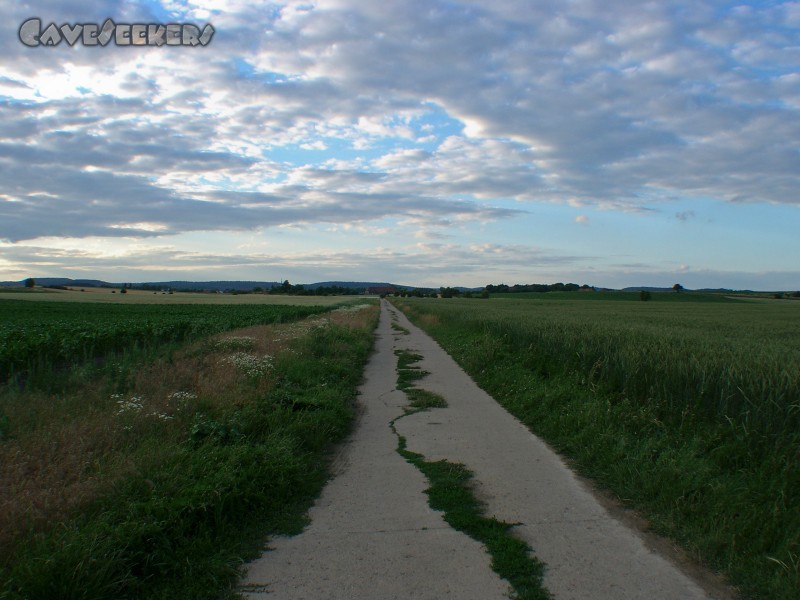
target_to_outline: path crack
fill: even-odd
[[[390,422],[391,431],[399,438],[397,452],[424,474],[431,485],[425,490],[431,509],[442,511],[444,520],[454,529],[462,532],[484,545],[492,558],[491,566],[496,573],[511,584],[518,600],[552,600],[552,595],[543,587],[544,563],[533,556],[532,549],[527,543],[511,534],[511,529],[517,525],[504,522],[484,515],[484,506],[475,496],[470,485],[474,474],[462,464],[445,461],[429,461],[421,454],[408,450],[405,438],[398,433],[396,426],[398,420],[421,411],[446,407],[447,403],[442,396],[416,387],[412,383],[428,373],[413,365],[424,359],[422,355],[405,350],[397,350],[397,389],[407,395],[410,402],[404,413]]]

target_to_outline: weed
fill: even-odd
[[[405,335],[411,334],[410,333],[410,331],[406,328],[402,326],[395,322],[392,322],[391,325],[392,329],[399,332]]]
[[[443,461],[432,462],[425,460],[424,456],[407,450],[405,439],[399,436],[398,452],[424,474],[431,485],[426,491],[432,509],[443,511],[446,522],[455,529],[463,532],[484,545],[492,558],[492,569],[511,584],[518,600],[548,600],[552,597],[543,586],[544,564],[533,557],[531,548],[523,541],[511,534],[512,525],[483,515],[483,507],[473,494],[469,485],[473,475],[464,465]]]
[[[409,399],[409,406],[414,410],[425,410],[433,408],[447,408],[447,401],[440,394],[426,390],[417,388],[413,388],[405,391]]]
[[[412,367],[413,364],[423,359],[421,355],[404,350],[398,350],[394,353],[398,356],[397,370],[398,374],[397,386],[400,390],[405,391],[410,390],[413,386],[413,382],[423,378],[430,373],[416,367]]]
[[[463,465],[446,461],[433,462],[425,460],[423,455],[409,451],[404,437],[398,435],[395,426],[396,418],[391,424],[392,431],[398,436],[398,453],[422,472],[431,484],[426,491],[431,508],[442,511],[446,522],[484,545],[492,558],[492,569],[511,584],[518,600],[547,600],[551,597],[542,584],[544,565],[533,556],[531,549],[526,543],[511,534],[512,525],[484,515],[484,507],[475,497],[470,488],[473,473]],[[409,398],[409,406],[401,417],[433,408],[446,408],[447,402],[441,395],[412,386],[412,382],[428,373],[413,365],[423,359],[421,355],[404,350],[398,350],[397,385]]]

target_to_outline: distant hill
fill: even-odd
[[[36,285],[43,286],[61,286],[84,287],[114,287],[115,284],[111,284],[100,280],[62,278],[35,278]],[[0,287],[20,287],[24,285],[25,280],[19,281],[8,281],[0,282]]]
[[[639,286],[627,287],[619,291],[630,292],[648,291],[651,292],[672,292],[674,291],[672,287],[660,287]],[[684,288],[682,291],[693,291]]]
[[[133,288],[148,288],[171,289],[177,291],[223,291],[227,290],[244,291],[250,291],[256,288],[260,288],[267,290],[274,286],[279,286],[281,282],[247,281],[222,281],[165,281],[133,283]],[[114,284],[112,285],[119,286],[124,284]]]
[[[712,289],[708,288],[705,288],[696,290],[697,292],[710,293],[724,293],[731,294],[735,293],[740,294],[752,294],[759,293],[752,290],[735,290],[723,288]]]
[[[130,284],[133,288],[146,289],[171,289],[177,291],[224,291],[228,290],[243,291],[250,291],[256,288],[268,290],[274,286],[280,286],[282,282],[274,281],[233,281],[221,280],[219,281],[171,281],[139,282]],[[34,278],[37,286],[63,286],[88,288],[95,287],[120,288],[129,284],[125,282],[110,282],[98,280],[62,278]],[[417,289],[411,286],[379,282],[326,281],[306,284],[300,284],[306,289],[312,290],[322,287],[338,287],[352,289],[365,290],[371,287],[391,287],[401,290]],[[0,282],[0,287],[22,287],[25,280]]]
[[[320,282],[308,284],[303,284],[306,289],[315,289],[321,287],[340,287],[352,289],[366,289],[370,287],[394,287],[398,289],[414,289],[410,287],[383,282],[358,282],[336,281],[327,281],[323,282]]]
[[[719,294],[752,294],[759,293],[752,290],[736,290],[725,288],[702,288],[692,290],[685,288],[681,291],[688,292]],[[638,286],[624,288],[620,291],[638,292],[643,290],[653,292],[671,292],[673,291],[672,287],[667,288],[657,287]]]

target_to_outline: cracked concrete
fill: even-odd
[[[274,539],[271,550],[249,566],[241,591],[246,597],[301,599],[422,598],[507,599],[510,587],[489,568],[489,557],[479,543],[449,528],[439,513],[428,508],[425,478],[396,452],[398,438],[391,432],[389,423],[404,413],[405,395],[396,390],[395,349],[406,349],[424,356],[418,366],[430,374],[415,385],[442,395],[449,407],[414,413],[394,423],[398,433],[406,438],[409,450],[424,455],[427,460],[446,460],[462,463],[475,473],[475,493],[487,506],[487,516],[519,524],[514,530],[546,565],[545,584],[557,600],[612,599],[680,600],[714,598],[666,558],[652,551],[637,532],[616,520],[543,442],[484,393],[431,338],[410,323],[399,311],[383,301],[375,352],[366,370],[360,396],[360,415],[353,433],[334,463],[335,475],[309,514],[312,523],[299,537]],[[392,317],[410,333],[391,330]]]
[[[405,395],[396,389],[396,361],[388,311],[384,308],[378,328],[375,352],[367,367],[359,398],[360,413],[352,435],[334,461],[334,476],[309,514],[311,523],[303,533],[295,537],[274,539],[263,556],[249,566],[239,591],[247,598],[296,599],[409,599],[432,600],[443,598],[486,600],[508,598],[509,586],[491,570],[488,555],[479,543],[449,527],[438,512],[429,508],[424,491],[428,485],[423,475],[397,453],[398,437],[390,430],[390,422],[403,414],[407,401]]]

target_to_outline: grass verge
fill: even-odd
[[[408,450],[405,438],[396,433],[395,419],[390,426],[398,438],[398,453],[422,472],[431,484],[426,491],[431,508],[444,512],[444,520],[453,528],[466,534],[485,546],[491,557],[491,566],[496,573],[512,585],[517,600],[551,600],[551,596],[542,585],[544,564],[532,555],[532,549],[523,541],[513,536],[511,532],[514,525],[484,516],[484,506],[474,497],[470,484],[474,474],[463,465],[446,461],[427,461],[423,455]],[[423,356],[404,350],[398,350],[397,387],[409,396],[409,407],[403,416],[432,408],[444,408],[448,405],[443,397],[433,392],[413,387],[413,382],[422,378],[428,373],[414,366]]]
[[[373,307],[363,310],[344,310],[290,325],[254,327],[188,347],[182,353],[144,367],[110,396],[107,382],[92,382],[80,395],[49,399],[67,406],[56,419],[31,417],[32,430],[1,442],[2,507],[5,515],[0,563],[0,595],[1,599],[202,598],[233,598],[242,562],[258,555],[268,534],[297,532],[303,525],[303,515],[327,478],[327,449],[349,431],[356,389],[371,348],[378,311]],[[17,516],[15,526],[6,528],[9,513]],[[36,505],[42,495],[54,500],[43,506]],[[79,502],[60,501],[75,494]],[[69,405],[82,407],[71,413]]]
[[[793,349],[782,355],[758,337],[774,321],[792,319],[786,312],[761,314],[761,307],[731,302],[721,315],[721,302],[712,313],[683,301],[661,313],[635,304],[622,310],[595,302],[545,305],[494,300],[467,311],[465,303],[399,302],[411,319],[425,328],[489,394],[563,454],[575,460],[576,468],[643,514],[655,531],[679,542],[695,560],[721,572],[749,598],[794,600],[800,587],[800,459],[796,423],[799,401],[792,375]],[[741,327],[753,332],[729,339],[718,331],[731,317],[742,318]],[[719,359],[712,349],[727,346],[743,351],[717,370]],[[709,390],[733,390],[737,385],[742,402],[730,392],[707,396]],[[780,375],[781,386],[770,385],[772,371]],[[774,346],[783,347],[780,334],[770,337]],[[730,322],[732,336],[740,325]],[[683,370],[672,380],[672,371]]]

